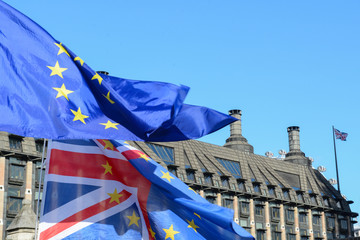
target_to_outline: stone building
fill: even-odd
[[[319,171],[312,167],[312,162],[300,149],[299,127],[294,126],[287,129],[289,137],[289,151],[284,157],[280,159],[254,154],[253,148],[242,135],[241,120],[230,125],[230,136],[223,147],[194,140],[160,143],[130,142],[130,144],[144,152],[190,186],[208,201],[234,210],[234,220],[259,240],[305,240],[346,238],[354,236],[354,225],[358,214],[351,211],[349,204],[353,203],[344,199],[340,194]],[[43,145],[43,139],[23,138],[6,133],[0,133],[0,231],[5,237],[5,230],[20,210],[23,198],[31,200],[33,208],[36,212],[36,202],[38,198],[39,176],[41,169],[41,156]],[[241,119],[241,110],[231,110],[229,114]]]

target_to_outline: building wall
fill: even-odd
[[[297,194],[295,190],[277,186],[264,184],[264,180],[256,181],[235,178],[221,165],[216,162],[205,164],[207,157],[197,153],[203,148],[196,145],[200,142],[192,141],[184,141],[181,149],[170,143],[163,143],[164,146],[173,147],[175,160],[172,165],[171,159],[163,159],[146,144],[131,142],[132,145],[142,150],[156,161],[168,168],[170,172],[177,176],[206,199],[211,202],[234,210],[234,220],[258,239],[275,240],[331,239],[339,237],[347,237],[353,233],[352,219],[348,217],[348,211],[342,211],[321,205],[313,205],[305,200],[301,202],[297,201]],[[38,192],[41,167],[41,155],[43,141],[41,139],[23,138],[0,132],[0,234],[3,240],[6,233],[6,229],[20,209],[22,200],[27,199],[32,200],[32,207],[36,212],[37,206],[37,199],[42,197]],[[257,157],[248,153],[229,152],[222,149],[224,158],[251,157]],[[253,173],[256,179],[260,179],[262,174],[258,169],[252,172],[242,166],[246,176],[251,179]],[[305,171],[299,182],[304,182],[307,176]],[[204,143],[200,143],[207,145],[201,151],[215,147]],[[202,167],[206,167],[207,171],[201,171]],[[224,175],[217,174],[220,170]],[[204,162],[205,166],[200,162]]]

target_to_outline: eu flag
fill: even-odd
[[[178,86],[167,83],[131,80],[109,76],[94,71],[85,63],[83,59],[72,52],[62,43],[56,40],[36,23],[0,0],[0,111],[2,115],[0,119],[0,130],[23,136],[54,139],[90,139],[94,138],[140,140],[153,141],[173,141],[197,138],[212,132],[236,120],[226,115],[207,108],[188,105],[183,103],[189,89],[185,86]]]
[[[166,169],[142,152],[132,147],[124,141],[102,140],[63,140],[50,142],[48,152],[42,207],[39,232],[40,240],[51,239],[136,239],[207,240],[255,240],[252,236],[233,221],[233,211],[210,203],[199,195]]]

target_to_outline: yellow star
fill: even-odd
[[[130,226],[133,224],[137,225],[139,228],[138,220],[141,218],[137,216],[134,210],[132,216],[127,216],[128,219],[130,219],[130,223],[127,225]]]
[[[155,238],[155,234],[156,234],[152,229],[151,227],[148,229],[152,237]]]
[[[86,124],[84,120],[84,119],[90,117],[85,115],[84,115],[81,113],[80,106],[77,111],[75,111],[71,109],[70,109],[75,116],[73,120],[74,121],[75,121],[79,120],[85,124]]]
[[[57,98],[62,97],[60,96],[64,96],[69,102],[68,96],[66,96],[74,91],[69,90],[68,91],[63,83],[61,87],[62,88],[52,88],[55,89],[58,93],[56,97]]]
[[[63,78],[62,73],[63,72],[68,69],[66,68],[61,68],[59,65],[58,61],[57,61],[54,67],[50,66],[46,66],[53,71],[51,72],[50,76],[57,75],[61,77],[62,78]]]
[[[166,179],[170,182],[171,182],[171,179],[175,179],[169,175],[169,172],[163,173],[165,172],[161,171],[163,175],[161,178],[165,178]]]
[[[195,215],[199,218],[201,219],[200,215],[196,213],[193,214]]]
[[[118,123],[112,123],[109,119],[107,123],[98,123],[105,126],[105,129],[112,128],[119,129],[115,126],[120,124]]]
[[[170,239],[174,240],[174,235],[179,233],[181,232],[175,231],[173,229],[173,225],[171,225],[169,229],[165,229],[165,228],[163,229],[165,232],[166,233],[165,240],[169,238],[172,238]]]
[[[103,79],[97,72],[92,78],[91,80],[97,79],[99,83],[100,86]]]
[[[112,143],[108,140],[102,140],[105,142],[105,146],[104,149],[108,149],[108,148],[112,150],[114,150],[114,147]]]
[[[196,228],[200,228],[196,225],[195,224],[193,218],[191,222],[187,220],[185,220],[189,223],[188,228],[193,228],[195,232],[197,232]]]
[[[106,164],[100,165],[105,168],[104,176],[106,173],[110,173],[112,176],[112,167],[108,162],[107,160]]]
[[[57,55],[60,55],[61,53],[65,53],[70,57],[69,53],[67,51],[62,45],[62,43],[59,44],[57,43],[54,44],[59,47],[59,50]]]
[[[81,58],[77,56],[77,57],[74,58],[74,61],[79,61],[82,67],[84,63],[84,62]]]
[[[146,154],[142,153],[140,153],[140,158],[142,158],[147,161],[151,160],[150,159]]]
[[[123,196],[123,194],[118,193],[116,187],[113,193],[107,193],[111,198],[109,203],[111,203],[115,201],[119,204],[120,202],[119,198]]]
[[[104,95],[104,94],[102,95],[112,104],[114,104],[114,101],[110,99],[110,91],[106,94],[108,95]]]

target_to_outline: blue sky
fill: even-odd
[[[360,70],[360,2],[355,0],[341,1],[328,0],[308,1],[294,1],[194,0],[110,1],[79,0],[75,1],[64,0],[60,3],[52,1],[13,1],[7,2],[34,20],[83,59],[95,70],[105,70],[114,76],[140,80],[154,80],[186,85],[191,88],[186,103],[209,107],[225,113],[231,109],[241,109],[243,113],[243,134],[254,147],[255,153],[262,155],[268,150],[276,154],[280,148],[288,151],[287,127],[295,125],[300,127],[301,150],[314,159],[313,167],[324,166],[328,169],[324,174],[327,178],[336,178],[331,125],[350,134],[347,142],[336,141],[337,146],[340,180],[342,193],[355,202],[352,206],[353,211],[360,212],[360,167],[358,150],[360,142],[359,84]],[[222,146],[229,135],[229,126],[200,140]]]

